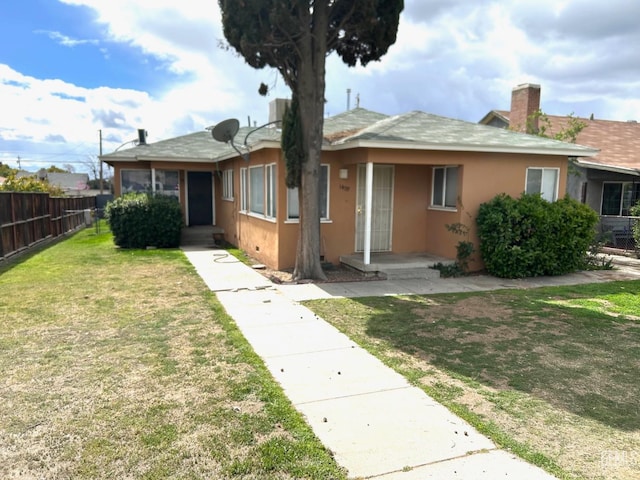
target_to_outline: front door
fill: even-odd
[[[392,216],[393,206],[393,178],[394,170],[392,165],[373,165],[373,174],[372,209],[371,242],[371,251],[391,251]],[[356,251],[360,252],[364,250],[366,181],[366,165],[358,165],[358,178],[356,206]]]
[[[211,172],[187,172],[188,211],[188,226],[209,225],[213,225],[214,221],[213,214],[213,185]]]

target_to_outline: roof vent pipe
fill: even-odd
[[[138,129],[138,145],[146,145],[147,143],[146,144],[147,131],[144,129]]]

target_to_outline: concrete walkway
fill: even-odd
[[[640,279],[640,272],[633,264],[620,270],[582,273],[541,279],[512,281],[483,276],[431,281],[379,281],[330,284],[276,285],[222,250],[185,246],[184,252],[208,286],[217,296],[294,405],[304,416],[322,443],[333,452],[337,462],[348,470],[350,478],[373,478],[385,480],[450,479],[487,479],[506,478],[539,480],[556,478],[496,447],[492,442],[381,362],[298,302],[303,299],[486,290],[609,281],[616,279]]]

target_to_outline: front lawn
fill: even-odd
[[[200,479],[344,479],[345,475],[287,399],[234,324],[179,250],[122,250],[115,248],[110,234],[86,230],[0,272],[0,478],[93,479]]]
[[[431,395],[468,420],[497,443],[563,478],[612,479],[640,479],[640,280],[604,284],[480,293],[401,297],[385,297],[310,301],[306,305]]]

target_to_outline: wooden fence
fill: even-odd
[[[86,224],[86,210],[93,211],[96,206],[95,197],[51,197],[46,193],[34,193],[0,192],[0,261],[24,251],[46,240],[53,239]]]

